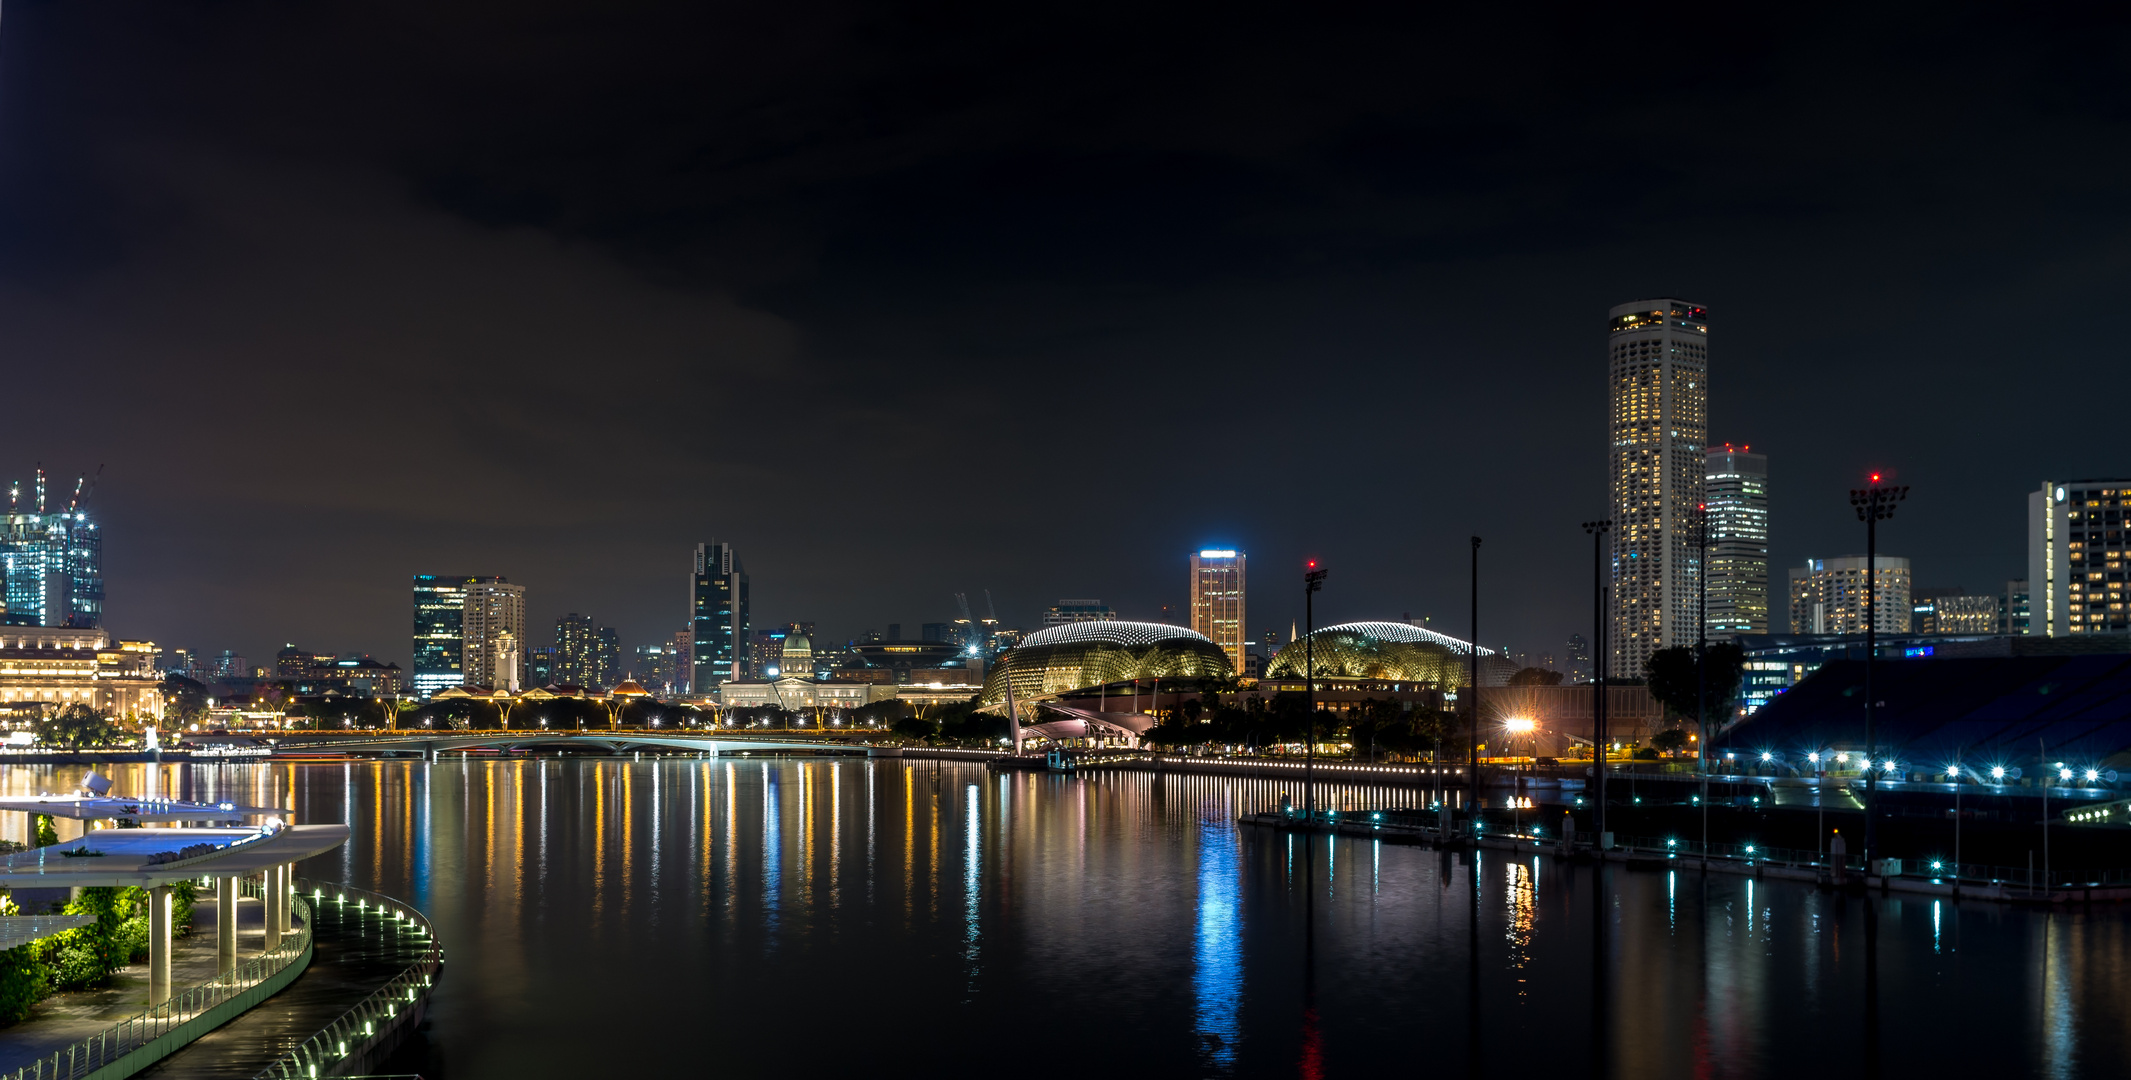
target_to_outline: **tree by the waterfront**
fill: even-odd
[[[1691,645],[1658,650],[1652,654],[1646,666],[1649,690],[1671,716],[1686,718],[1695,717],[1698,680],[1695,651]],[[1744,651],[1736,642],[1721,642],[1707,645],[1707,716],[1713,721],[1724,718],[1736,696],[1743,673]]]
[[[35,735],[41,745],[80,749],[111,746],[120,740],[123,731],[110,718],[88,705],[70,704],[53,716],[40,719],[35,723]]]

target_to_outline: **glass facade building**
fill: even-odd
[[[747,576],[731,544],[714,541],[696,546],[690,582],[690,628],[692,632],[691,692],[706,695],[727,681],[745,677],[751,632]]]
[[[53,513],[9,512],[0,539],[0,562],[4,562],[6,625],[92,629],[102,625],[103,603],[100,531],[82,510]]]
[[[441,690],[465,684],[464,667],[463,615],[466,590],[470,586],[503,582],[502,577],[488,576],[414,574],[413,579],[414,624],[413,629],[413,675],[415,696],[425,701]]]
[[[1741,634],[1766,634],[1770,630],[1769,515],[1767,456],[1727,445],[1708,450],[1705,456],[1704,495],[1708,534],[1707,541],[1708,575],[1706,598],[1707,635],[1711,640],[1724,641]]]

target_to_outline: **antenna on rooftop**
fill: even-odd
[[[36,513],[42,514],[46,512],[45,483],[44,472],[39,462],[35,472]]]

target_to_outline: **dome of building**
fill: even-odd
[[[783,645],[781,657],[783,669],[788,673],[810,671],[813,652],[810,640],[806,635],[795,632],[787,636]]]
[[[1468,665],[1472,651],[1471,643],[1405,623],[1362,621],[1321,628],[1281,648],[1265,669],[1267,678],[1296,678],[1305,676],[1305,641],[1309,642],[1308,665],[1316,676],[1334,678],[1359,678],[1430,684],[1447,689],[1469,682]],[[1492,650],[1479,649],[1481,657],[1492,656]]]
[[[1163,624],[1116,621],[1087,621],[1050,627],[1029,636],[1017,647],[1005,653],[987,674],[981,700],[985,706],[1004,705],[1010,678],[1016,703],[1021,705],[1104,684],[1137,679],[1219,677],[1233,677],[1233,668],[1226,653],[1212,640],[1187,628]]]

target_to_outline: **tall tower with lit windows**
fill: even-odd
[[[1205,549],[1189,556],[1191,629],[1215,641],[1229,655],[1233,669],[1239,672],[1245,670],[1246,663],[1244,626],[1246,621],[1245,588],[1246,555],[1235,549]]]
[[[747,677],[751,639],[749,580],[731,543],[714,541],[696,546],[690,582],[691,688],[695,694],[709,694],[725,682]]]
[[[1741,634],[1764,634],[1770,632],[1769,559],[1769,502],[1767,456],[1726,444],[1706,451],[1704,493],[1709,529],[1707,548],[1707,634],[1712,641],[1730,640]]]
[[[1609,473],[1612,511],[1611,638],[1605,663],[1609,677],[1643,678],[1650,655],[1660,649],[1695,642],[1700,571],[1696,521],[1703,498],[1707,423],[1707,319],[1704,307],[1671,297],[1619,304],[1609,311]]]

